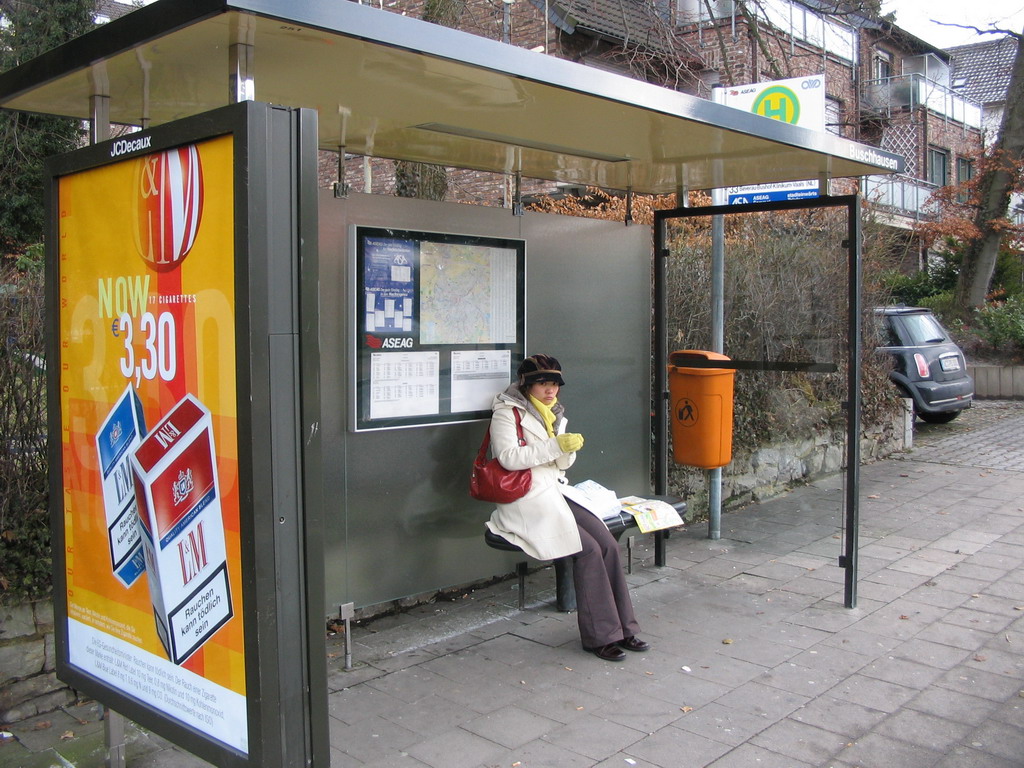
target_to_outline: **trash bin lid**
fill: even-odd
[[[703,350],[678,350],[670,353],[669,358],[670,364],[680,366],[697,363],[708,360],[722,361],[731,359],[724,354]]]
[[[719,353],[703,350],[677,350],[669,354],[670,372],[680,372],[692,375],[703,375],[707,376],[736,373],[734,368],[719,367],[713,363],[730,360],[728,356]]]

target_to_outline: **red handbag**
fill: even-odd
[[[510,503],[523,497],[529,492],[532,482],[532,473],[530,469],[518,470],[508,470],[501,465],[496,458],[486,459],[487,452],[490,444],[489,427],[474,462],[470,483],[470,495],[474,498],[482,501],[500,504]],[[527,445],[522,430],[520,413],[518,409],[513,408],[515,416],[517,433],[520,447]]]

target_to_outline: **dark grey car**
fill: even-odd
[[[892,355],[895,366],[888,376],[913,401],[915,413],[925,422],[944,423],[952,420],[963,410],[970,407],[974,394],[974,381],[967,372],[964,355],[929,309],[917,307],[896,306],[879,308],[874,311],[882,322],[882,345],[877,350]]]

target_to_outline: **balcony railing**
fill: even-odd
[[[920,74],[910,74],[868,81],[863,84],[861,100],[865,110],[887,115],[895,111],[924,107],[938,114],[971,127],[980,129],[982,125],[982,110],[980,104]]]
[[[1024,203],[1018,202],[1015,206],[1012,202],[1009,212],[1009,218],[1014,225],[1018,227],[1024,227]]]
[[[863,197],[873,204],[888,209],[894,213],[916,219],[927,218],[933,214],[928,205],[928,199],[938,187],[934,184],[907,176],[868,176],[863,179]]]

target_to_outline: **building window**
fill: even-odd
[[[893,53],[884,50],[876,49],[873,53],[873,75],[875,80],[883,80],[892,76],[893,72]]]
[[[949,182],[949,153],[945,150],[933,148],[929,148],[928,153],[928,181],[939,186],[946,186]]]
[[[973,178],[974,174],[974,163],[972,159],[960,157],[957,161],[957,182],[958,184],[966,182]]]
[[[957,160],[957,176],[956,180],[958,185],[962,185],[972,179],[974,175],[974,161],[968,158],[960,157]],[[967,203],[969,195],[966,192],[962,191],[957,194],[958,202],[963,203]]]
[[[838,135],[842,135],[843,131],[842,118],[842,105],[840,101],[827,95],[825,103],[825,127],[828,132]]]

